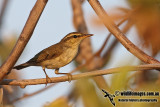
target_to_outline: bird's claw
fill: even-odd
[[[46,78],[46,87],[47,85],[51,80],[47,75]]]
[[[72,79],[72,74],[71,73],[67,73],[68,79],[69,84],[70,83]]]

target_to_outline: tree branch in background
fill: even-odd
[[[126,49],[138,58],[145,63],[153,64],[155,63],[159,63],[159,61],[148,55],[141,50],[137,47],[129,40],[125,36],[116,25],[111,19],[105,11],[101,5],[98,0],[88,0],[88,1],[96,13],[102,21],[104,24],[108,29],[121,43]]]
[[[99,76],[109,74],[119,73],[123,72],[123,69],[126,69],[124,70],[125,72],[127,68],[127,71],[131,71],[146,70],[160,69],[160,64],[145,64],[147,65],[131,66],[127,66],[114,68],[103,70],[97,70],[89,72],[82,73],[74,75],[72,75],[72,80],[76,80],[78,79],[91,77],[95,76]],[[21,86],[19,87],[24,88],[28,85],[31,85],[46,84],[46,78],[41,78],[43,79],[34,79],[18,80],[8,79],[4,79],[4,80],[0,82],[0,85],[8,85]],[[50,78],[52,80],[47,83],[55,83],[68,81],[68,76],[63,76],[59,77],[56,77]]]
[[[77,0],[71,0],[73,11],[73,23],[76,30],[76,31],[84,33],[88,33],[88,31],[84,18],[83,14],[82,5],[83,1]],[[80,46],[80,51],[76,59],[77,62],[81,64],[82,64],[83,61],[84,63],[84,59],[86,61],[91,58],[93,54],[90,38],[85,38],[87,39],[83,40]],[[94,78],[93,78],[99,88],[103,88],[104,89],[109,90],[109,86],[108,85],[103,77],[96,77]],[[87,67],[87,71],[95,70],[96,68],[96,63],[98,62],[92,61],[91,63],[87,64],[86,69]],[[101,85],[102,83],[103,85],[103,86]]]
[[[71,0],[72,7],[73,13],[73,20],[74,28],[75,28],[77,32],[88,33],[88,31],[85,20],[84,21],[83,11],[81,6],[83,2],[79,0]],[[92,50],[90,38],[86,38],[85,41],[84,39],[80,45],[80,51],[77,57],[76,56],[76,61],[81,64],[83,61],[89,59],[92,54]],[[91,66],[93,65],[92,63]]]
[[[45,7],[48,0],[37,0],[37,1],[32,10],[24,27],[22,33],[21,33],[19,38],[16,44],[9,57],[8,58],[1,67],[0,70],[0,81],[10,72],[12,68],[15,64],[18,59],[23,51],[30,38],[31,37],[34,30],[41,15]]]

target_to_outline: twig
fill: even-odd
[[[29,94],[25,94],[21,97],[14,100],[11,102],[13,103],[20,100],[33,96],[45,91],[56,85],[57,84],[52,84],[48,86],[37,91]]]
[[[159,69],[160,69],[160,64],[145,64],[147,65],[131,66],[127,66],[114,68],[103,70],[96,70],[91,72],[87,72],[74,75],[72,75],[72,80],[75,80],[83,78],[91,77],[95,76],[99,76],[109,74],[111,74],[123,72],[122,70],[124,69],[130,71],[146,70]],[[21,80],[5,79],[1,82],[0,81],[0,85],[8,85],[21,86],[19,87],[24,88],[28,85],[31,85],[46,84],[46,79],[44,78],[40,78],[42,79],[31,79]],[[48,82],[51,83],[55,83],[68,81],[68,76],[63,76],[59,77],[56,77],[50,78],[52,80]]]
[[[9,73],[16,62],[20,56],[29,40],[32,35],[33,32],[41,15],[43,11],[48,0],[37,0],[37,1],[32,10],[25,25],[21,34],[16,44],[9,57],[8,58],[1,67],[0,70],[0,81]]]
[[[84,19],[82,7],[82,3],[84,3],[79,0],[71,0],[73,13],[73,23],[75,28],[77,32],[88,33],[88,31],[85,20]],[[91,57],[92,53],[92,50],[90,38],[86,38],[85,41],[84,39],[80,45],[80,51],[78,55],[75,60],[79,63],[82,63],[84,59],[85,60],[86,60]],[[90,64],[92,65],[95,63]]]
[[[108,29],[121,43],[126,49],[134,55],[141,60],[146,63],[152,64],[157,63],[159,63],[159,61],[148,55],[141,50],[137,47],[129,40],[125,36],[116,25],[110,18],[101,5],[98,0],[88,0],[88,1],[96,13],[103,22],[104,24]]]

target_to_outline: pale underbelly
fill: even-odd
[[[62,56],[52,59],[41,62],[43,63],[40,64],[46,68],[50,69],[54,69],[62,67],[66,65],[72,61],[75,57],[77,54],[77,50],[73,51],[72,50],[72,54],[70,50],[69,50],[65,52],[61,55]]]

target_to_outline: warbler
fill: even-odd
[[[13,69],[17,69],[18,70],[31,66],[41,66],[46,76],[46,82],[47,84],[50,79],[45,70],[45,68],[50,69],[55,69],[55,74],[64,74],[68,75],[69,80],[69,82],[71,77],[72,79],[72,75],[69,73],[59,73],[59,69],[64,66],[70,63],[76,56],[79,50],[80,43],[86,38],[91,36],[94,34],[87,34],[76,32],[72,32],[68,34],[60,41],[60,42],[49,47],[43,50],[37,54],[32,58],[28,61],[24,63],[14,67]]]

